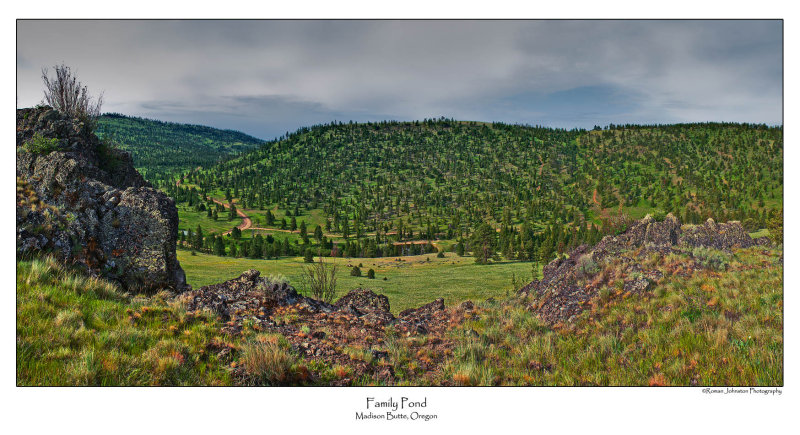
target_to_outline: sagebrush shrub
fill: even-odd
[[[87,87],[77,80],[70,67],[62,64],[54,66],[55,78],[50,78],[48,68],[42,68],[42,78],[45,86],[44,95],[45,102],[56,110],[69,116],[87,121],[93,120],[99,116],[103,100],[102,94],[95,100],[89,95]]]
[[[692,255],[697,262],[706,268],[717,270],[726,270],[730,259],[730,255],[721,251],[705,247],[697,247],[692,250]]]
[[[585,254],[579,258],[577,264],[578,268],[578,272],[579,278],[588,277],[593,275],[599,271],[599,267],[589,254]]]

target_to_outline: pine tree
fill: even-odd
[[[195,232],[193,247],[198,250],[201,250],[203,246],[203,234],[201,226],[198,223],[198,225]]]
[[[291,255],[291,246],[289,242],[288,238],[284,238],[282,245],[282,254],[287,256]]]
[[[215,255],[220,256],[225,256],[225,246],[222,237],[218,236],[214,236],[214,246],[213,250]]]
[[[477,228],[472,236],[471,245],[477,264],[486,264],[493,255],[495,251],[496,243],[496,233],[492,227],[486,222],[482,222]]]
[[[253,240],[251,248],[251,258],[258,259],[263,258],[263,237],[258,233]]]

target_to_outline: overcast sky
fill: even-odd
[[[63,62],[72,67],[91,92],[104,91],[104,111],[239,130],[267,140],[306,125],[332,121],[409,120],[443,116],[464,120],[499,121],[571,128],[618,123],[655,123],[722,121],[782,124],[782,21],[17,21],[17,107],[33,106],[42,100],[41,68]]]

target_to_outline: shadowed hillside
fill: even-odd
[[[101,137],[107,137],[118,143],[120,148],[131,153],[135,166],[149,180],[153,182],[172,172],[203,166],[210,166],[233,154],[251,150],[262,144],[261,140],[234,130],[223,130],[205,126],[166,122],[136,117],[130,117],[119,114],[105,114],[97,119],[97,134]]]

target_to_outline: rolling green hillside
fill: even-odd
[[[773,212],[782,208],[783,152],[782,128],[748,124],[716,123],[645,126],[627,125],[589,131],[443,120],[317,125],[294,133],[212,167],[185,172],[178,188],[172,183],[165,187],[174,198],[208,211],[211,197],[224,202],[234,201],[262,229],[296,229],[291,221],[308,225],[305,246],[320,246],[327,251],[335,238],[347,256],[402,255],[391,243],[419,240],[447,241],[450,247],[462,241],[469,250],[475,232],[484,222],[498,233],[485,238],[489,251],[510,259],[547,261],[579,244],[597,242],[602,235],[620,231],[628,219],[673,212],[685,223],[699,223],[710,217],[718,221],[741,220],[749,232],[765,228]],[[318,224],[327,242],[312,237]]]
[[[231,154],[250,150],[260,145],[263,141],[240,132],[231,130],[222,130],[205,126],[173,123],[115,114],[105,114],[98,119],[97,136],[111,138],[121,148],[132,154],[136,168],[151,181],[173,171],[190,169],[199,166],[212,166]]]

